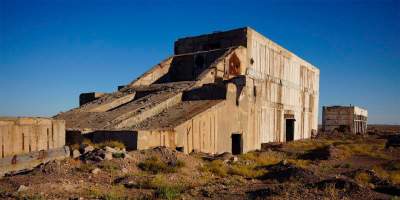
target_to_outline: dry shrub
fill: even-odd
[[[125,146],[122,142],[114,140],[109,140],[102,142],[95,145],[99,148],[105,148],[107,146],[112,148],[116,148],[121,149],[125,148]]]
[[[82,142],[80,144],[78,143],[73,144],[69,145],[69,147],[71,151],[75,150],[79,150],[80,146],[83,145],[89,145],[94,146],[93,142],[90,140],[86,138],[84,138]]]
[[[111,173],[116,173],[120,171],[121,170],[120,166],[116,163],[111,161],[104,161],[99,164],[99,166],[100,168],[105,171]]]
[[[154,177],[155,178],[145,180],[145,181],[139,183],[140,188],[149,189],[153,189],[157,191],[155,193],[157,198],[164,199],[175,199],[179,197],[180,195],[185,189],[186,188],[184,184],[180,182],[174,182],[167,180],[165,176],[160,174],[159,174]]]
[[[370,175],[364,172],[360,172],[356,174],[354,178],[356,181],[358,183],[362,185],[368,185],[370,183],[371,179]]]
[[[138,167],[144,171],[147,171],[155,174],[160,173],[172,173],[177,172],[178,168],[179,169],[186,165],[185,164],[183,161],[179,160],[175,162],[166,163],[162,161],[158,158],[154,156],[153,156],[138,164]]]
[[[87,163],[81,163],[79,167],[75,169],[79,170],[77,171],[88,173],[95,169],[97,167],[93,164]]]
[[[309,151],[314,150],[320,148],[322,148],[335,142],[335,140],[319,139],[321,140],[304,139],[306,140],[300,140],[288,143],[287,146],[289,148],[296,151]]]
[[[261,176],[268,172],[267,171],[267,170],[260,168],[258,168],[254,165],[235,164],[229,168],[228,174],[237,175],[249,178],[256,178]]]
[[[85,196],[95,199],[117,200],[122,199],[127,199],[126,192],[126,188],[122,185],[114,185],[110,187],[112,188],[107,188],[91,187],[87,188],[84,192]]]
[[[216,160],[209,162],[204,165],[205,166],[200,167],[200,171],[206,172],[210,172],[219,176],[223,177],[227,176],[228,172],[228,167],[222,162],[224,161],[219,160]]]
[[[386,166],[386,169],[383,167],[379,165],[377,165],[373,167],[373,169],[380,178],[388,180],[394,184],[400,184],[400,170],[389,170],[391,169]]]
[[[286,161],[289,161],[287,162],[296,166],[304,169],[308,168],[311,163],[311,161],[309,160],[293,159],[289,159]]]
[[[329,184],[331,185],[326,186],[323,190],[325,194],[326,195],[330,198],[328,199],[334,200],[338,200],[343,198],[340,198],[339,193],[339,192],[336,188],[334,184]]]
[[[285,155],[282,153],[270,151],[266,152],[249,152],[240,156],[240,159],[243,160],[247,160],[255,162],[256,165],[259,166],[266,166],[276,164],[285,159]]]
[[[363,155],[372,157],[377,158],[386,159],[390,159],[390,157],[383,151],[384,147],[384,144],[376,143],[355,142],[353,143],[343,144],[337,145],[337,148],[341,150],[343,154],[343,157],[349,157],[353,155]]]

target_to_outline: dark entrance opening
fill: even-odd
[[[286,119],[286,142],[293,141],[294,139],[294,125],[295,119]]]
[[[242,146],[242,135],[240,134],[232,134],[231,139],[232,137],[232,154],[235,155],[242,154],[243,151]]]

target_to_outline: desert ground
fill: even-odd
[[[400,144],[399,140],[400,126],[371,125],[368,135],[360,136],[340,133],[328,134],[319,134],[316,138],[285,143],[264,144],[262,150],[234,156],[229,153],[210,155],[198,152],[194,152],[189,155],[162,147],[146,150],[125,152],[121,143],[113,141],[97,144],[86,141],[83,145],[71,146],[72,149],[80,149],[83,154],[60,161],[56,161],[41,165],[33,170],[0,178],[0,199],[7,199],[400,199]],[[106,155],[111,152],[112,156]]]

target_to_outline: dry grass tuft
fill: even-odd
[[[116,163],[111,161],[104,161],[100,163],[99,166],[101,169],[109,173],[113,174],[117,173],[121,170],[120,166]]]
[[[365,186],[369,185],[369,184],[371,180],[371,179],[370,175],[364,172],[360,172],[356,174],[354,178],[356,182],[360,184]]]
[[[116,200],[120,200],[129,198],[126,195],[126,188],[122,185],[113,185],[115,186],[111,186],[111,188],[105,188],[107,189],[96,187],[92,187],[86,188],[85,192],[84,190],[85,196],[95,199]]]
[[[87,163],[81,163],[76,169],[78,170],[76,171],[87,173],[89,173],[97,167],[93,164]]]
[[[229,168],[228,173],[232,175],[237,175],[242,176],[248,178],[256,178],[261,176],[268,172],[267,171],[267,170],[260,168],[254,165],[236,164],[234,164]]]
[[[288,143],[287,146],[289,148],[295,151],[309,151],[324,147],[328,145],[332,144],[336,141],[334,140],[322,139],[318,140],[307,139],[303,140],[300,140]]]
[[[173,173],[179,171],[177,170],[185,166],[185,164],[183,161],[179,160],[177,162],[171,163],[166,163],[160,160],[157,157],[153,156],[138,164],[138,167],[144,171],[146,171],[150,172],[154,174],[161,173]]]
[[[174,182],[167,180],[167,178],[163,175],[159,174],[154,177],[155,178],[145,180],[145,181],[139,183],[140,188],[148,189],[152,189],[156,190],[155,193],[156,197],[162,199],[177,199],[180,195],[185,189],[186,188],[184,184],[180,182]]]
[[[219,176],[224,177],[228,175],[228,169],[227,165],[220,160],[215,160],[210,162],[209,162],[204,165],[205,166],[200,167],[200,171],[206,172],[210,172],[214,174]]]
[[[392,170],[389,169],[394,169],[387,166],[386,165],[386,169],[383,167],[379,165],[377,165],[373,167],[373,169],[380,178],[385,179],[393,183],[394,184],[400,184],[400,170],[396,169]]]
[[[96,144],[96,147],[101,148],[103,148],[107,146],[112,148],[116,148],[121,149],[125,148],[125,146],[122,142],[114,140],[109,140],[99,143]]]
[[[288,161],[287,159],[288,163],[292,164],[298,167],[305,169],[309,167],[311,163],[311,161],[310,160],[294,159],[288,159]]]
[[[286,156],[282,153],[270,151],[266,152],[249,152],[240,156],[240,159],[254,162],[258,166],[266,166],[276,164],[286,158]]]

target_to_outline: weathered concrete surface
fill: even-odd
[[[177,147],[187,153],[195,150],[212,153],[231,152],[239,153],[262,148],[260,143],[290,141],[309,137],[317,128],[319,93],[319,70],[312,65],[248,27],[229,31],[179,39],[175,44],[175,54],[163,61],[117,92],[104,96],[79,108],[60,114],[55,118],[66,119],[67,129],[84,132],[103,131],[137,131],[137,149],[141,149],[159,146]],[[111,102],[133,94],[134,98],[117,104],[111,109],[103,109]]]
[[[37,166],[54,160],[61,160],[66,158],[70,156],[70,152],[69,147],[65,146],[59,148],[55,148],[47,150],[34,151],[29,153],[5,157],[0,159],[0,177],[8,173],[16,173],[18,172],[32,169]]]
[[[335,106],[327,107],[323,107],[322,125],[325,132],[331,132],[336,130],[342,132],[348,132],[356,134],[365,134],[367,131],[367,127],[368,111],[359,107],[355,106]]]
[[[0,158],[3,158],[20,154],[29,153],[35,151],[46,150],[63,147],[65,144],[65,124],[64,120],[54,120],[45,118],[11,117],[0,117]]]

